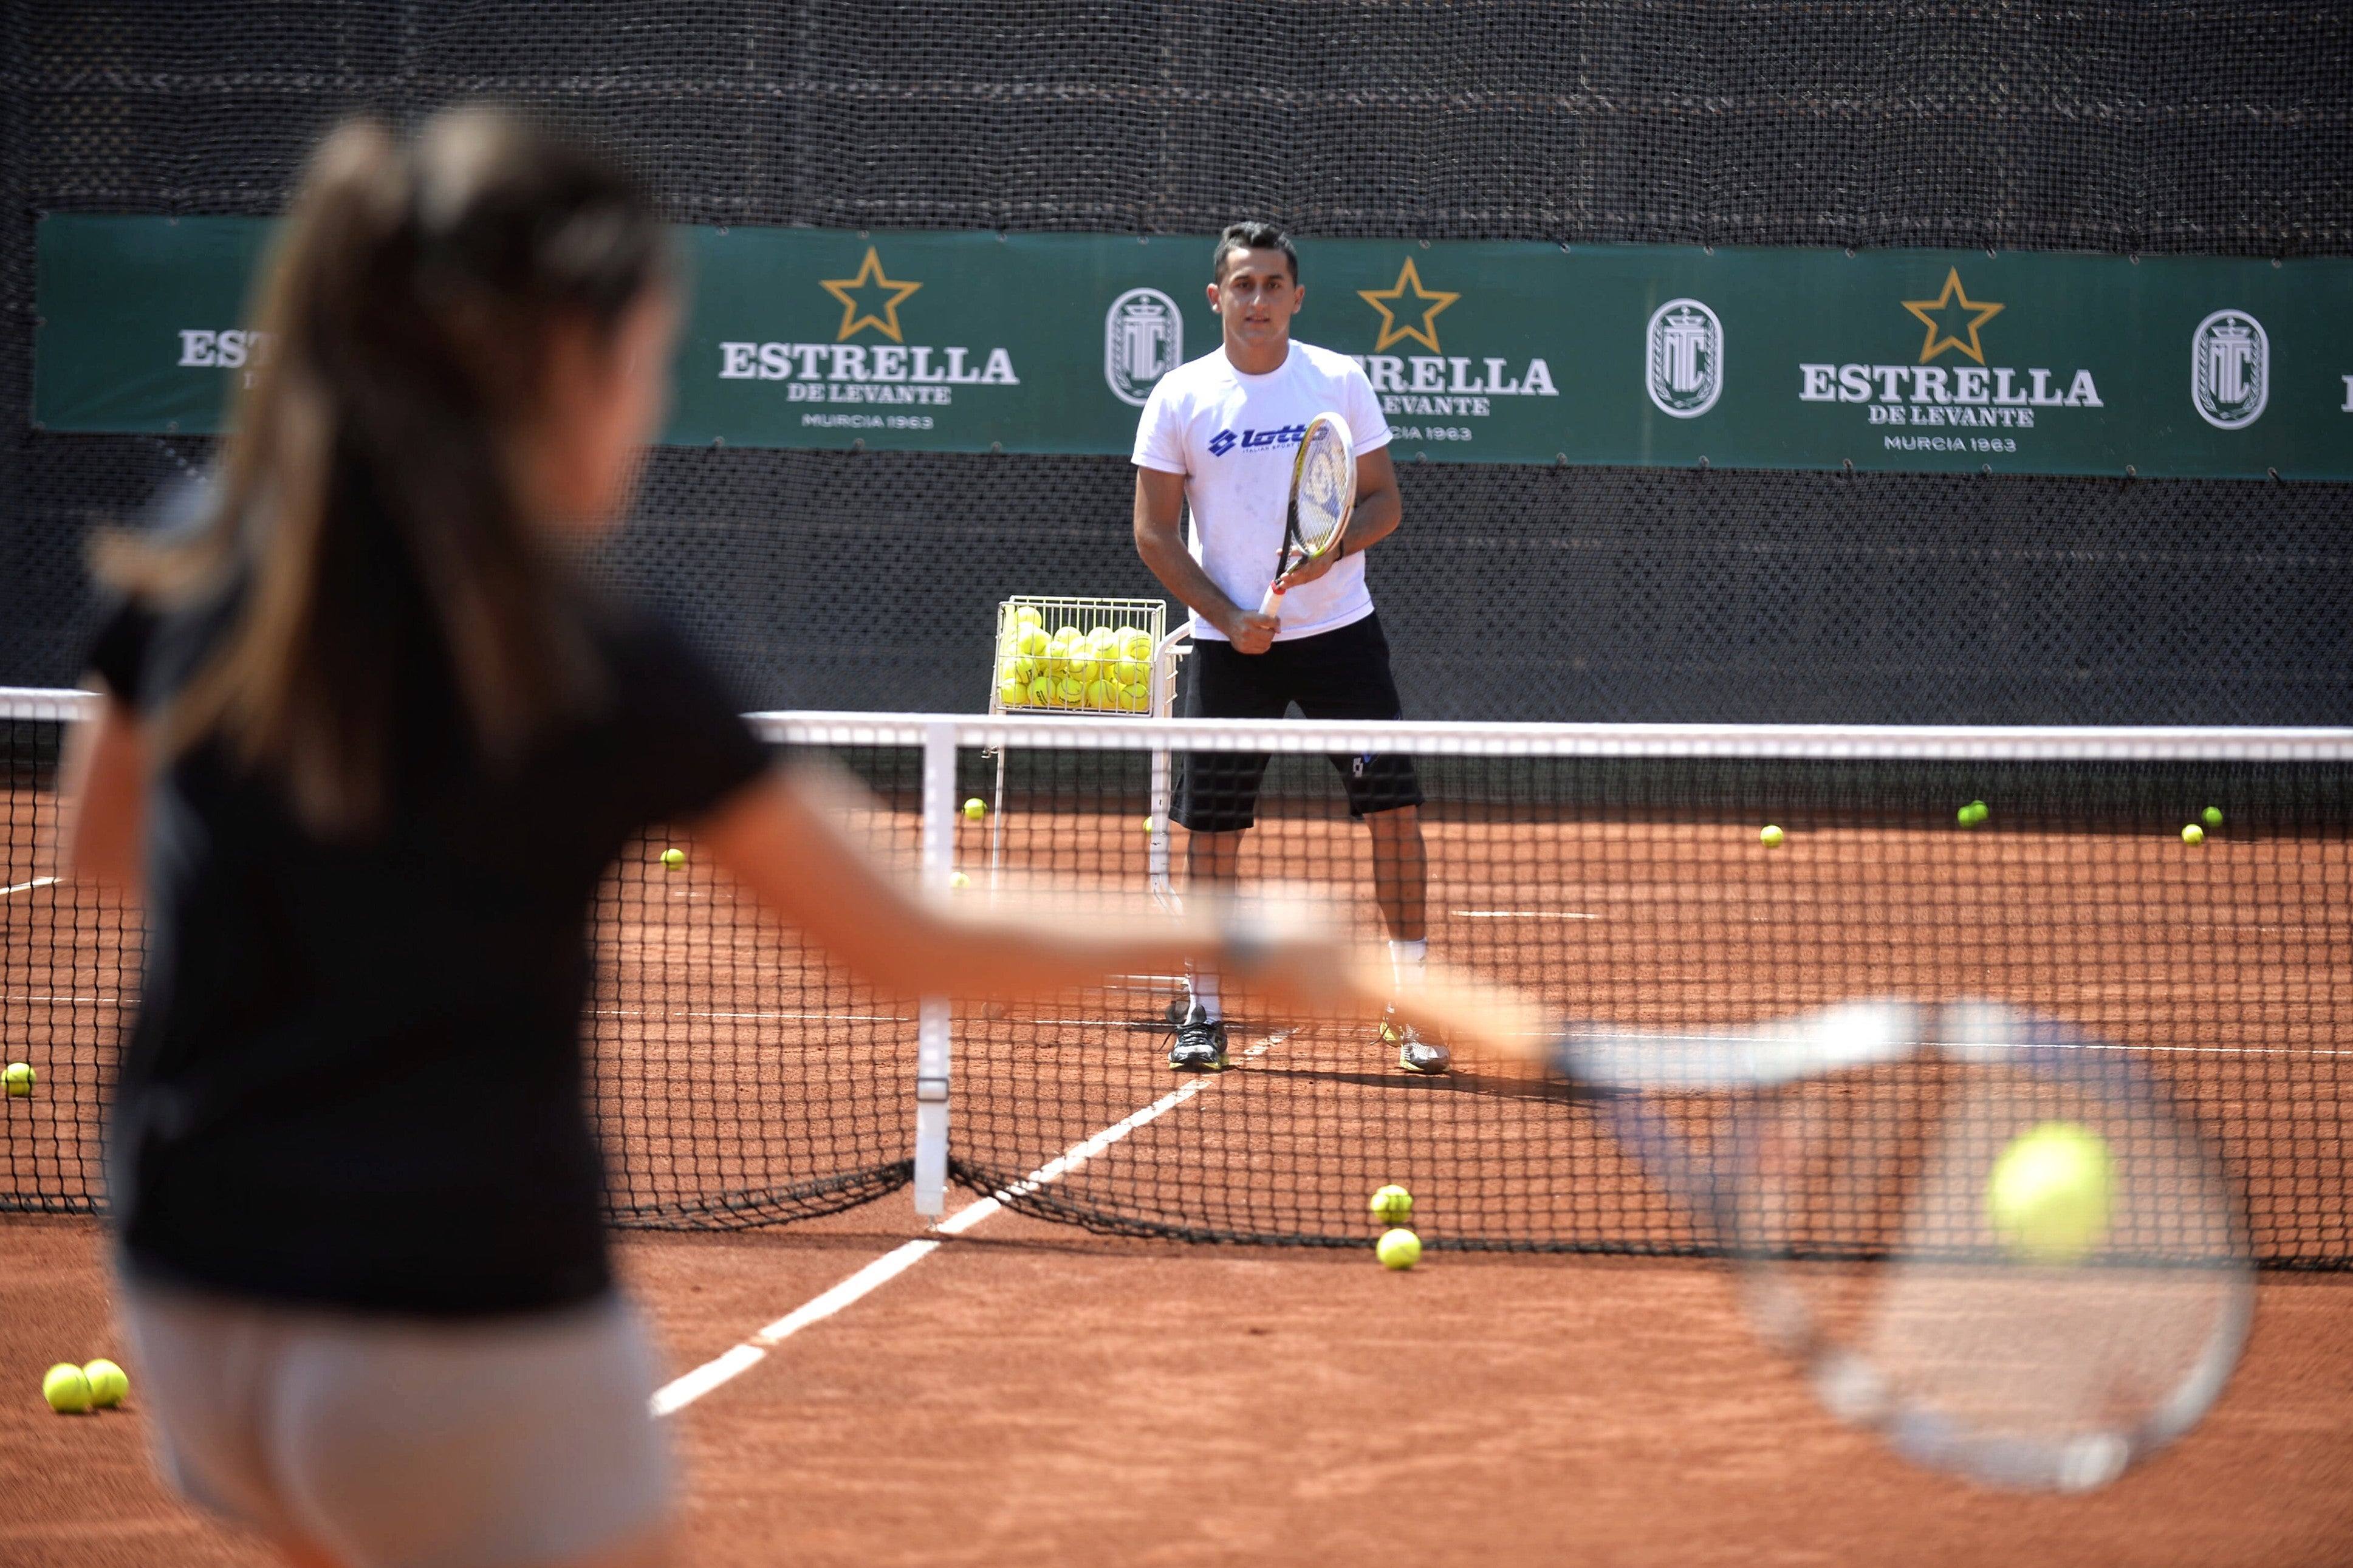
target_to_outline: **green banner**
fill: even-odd
[[[1295,331],[1366,365],[1407,460],[2158,475],[2353,479],[2353,259],[2135,258],[2019,252],[1570,247],[1525,243],[1308,240],[1301,246],[1307,300]],[[667,440],[675,444],[1124,454],[1156,377],[1219,342],[1206,299],[1208,238],[697,227],[678,231],[694,284]],[[269,237],[265,220],[51,215],[39,224],[35,423],[59,431],[215,432],[264,345],[240,328],[249,279]]]

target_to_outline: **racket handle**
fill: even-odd
[[[1284,592],[1275,585],[1271,584],[1260,605],[1260,614],[1279,619]]]

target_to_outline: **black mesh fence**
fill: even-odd
[[[2353,249],[2353,15],[2341,5],[1734,3],[1438,4],[281,4],[106,5],[0,2],[0,682],[69,681],[94,609],[80,552],[93,522],[134,514],[160,481],[205,462],[206,443],[43,434],[28,427],[35,217],[43,211],[269,214],[281,207],[306,147],[337,117],[366,109],[406,121],[450,99],[488,94],[559,116],[631,159],[680,221],[1199,233],[1251,212],[1312,235],[2310,255]],[[2341,486],[1425,466],[1406,472],[1407,531],[1372,562],[1410,711],[1430,717],[1892,721],[2339,723],[2353,674],[2353,502]],[[758,706],[976,709],[986,698],[987,605],[1010,592],[1130,594],[1153,587],[1127,541],[1128,469],[1120,459],[667,449],[655,463],[640,516],[604,564],[687,625]]]

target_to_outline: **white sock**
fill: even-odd
[[[1421,989],[1425,984],[1428,950],[1427,938],[1409,941],[1388,941],[1388,947],[1392,961],[1397,986],[1402,991]]]
[[[1216,972],[1194,970],[1188,966],[1187,979],[1193,1005],[1201,1011],[1207,1022],[1215,1023],[1221,1020],[1222,1015],[1219,994],[1219,978]]]

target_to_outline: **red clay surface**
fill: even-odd
[[[1913,1470],[1820,1414],[1789,1371],[1754,1347],[1720,1272],[1704,1263],[1441,1255],[1409,1275],[1385,1274],[1366,1256],[1119,1242],[1000,1215],[673,1417],[691,1472],[679,1563],[702,1564],[1609,1563],[1613,1564],[2320,1564],[2353,1562],[2353,1279],[2266,1276],[2250,1353],[2214,1414],[2176,1449],[2104,1492],[2076,1499],[1995,1495]],[[0,1472],[11,1478],[0,1562],[29,1568],[268,1562],[257,1543],[205,1521],[165,1497],[145,1464],[136,1363],[129,1408],[80,1418],[50,1415],[37,1391],[49,1361],[121,1352],[108,1312],[98,1230],[84,1220],[0,1221]],[[780,1231],[625,1239],[623,1263],[681,1371],[706,1360],[912,1234],[898,1199]]]
[[[1105,1239],[1000,1215],[676,1418],[693,1471],[681,1562],[699,1563],[2353,1563],[2353,1278],[2266,1277],[2253,1348],[2220,1408],[2176,1453],[2091,1499],[2000,1498],[1914,1472],[1820,1414],[1789,1372],[1755,1348],[1719,1271],[1699,1263],[1439,1253],[1412,1275],[1385,1275],[1364,1253],[1222,1249]],[[1799,832],[1777,853],[1734,826],[1443,822],[1433,828],[1436,948],[1593,1016],[1651,1021],[1741,1017],[1880,991],[2027,998],[2172,1062],[2238,1163],[2266,1249],[2288,1258],[2341,1256],[2347,1245],[2340,1058],[2353,1001],[2353,904],[2343,841],[2179,841],[1863,829]],[[887,1167],[906,1153],[913,1024],[907,1007],[878,1005],[747,910],[693,857],[683,873],[624,864],[602,911],[614,952],[596,1003],[596,1102],[628,1203],[654,1216],[750,1193],[764,1216],[831,1207],[828,1176]],[[1324,1027],[1285,1037],[1068,1180],[1061,1191],[1114,1218],[1369,1238],[1362,1195],[1383,1180],[1409,1179],[1431,1237],[1685,1236],[1575,1107],[1485,1063],[1441,1083],[1401,1078],[1360,1035]],[[0,1563],[244,1563],[256,1548],[179,1510],[147,1475],[132,1412],[68,1420],[38,1403],[46,1364],[121,1351],[107,1317],[99,1233],[87,1220],[0,1219],[0,1473],[20,1478],[0,1533]],[[77,889],[5,900],[7,1031],[43,1068],[42,1094],[8,1105],[0,1200],[89,1190],[90,1142],[120,994],[121,910]],[[1151,985],[960,1026],[958,1152],[1016,1175],[1169,1090]],[[901,1195],[780,1230],[623,1237],[624,1268],[662,1327],[674,1371],[698,1365],[914,1233]],[[1012,863],[1136,900],[1145,838],[1133,820],[1104,818],[1008,832]],[[1306,879],[1362,924],[1363,834],[1300,822],[1255,837],[1251,879]],[[959,828],[961,863],[985,869],[979,832]]]

